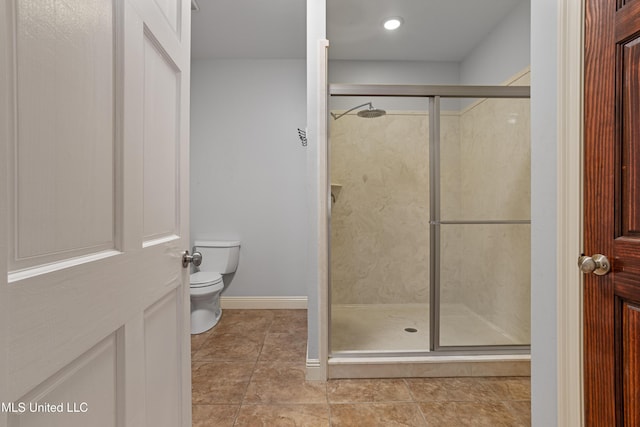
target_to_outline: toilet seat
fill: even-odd
[[[223,288],[223,282],[221,274],[214,272],[204,272],[200,271],[190,275],[190,287],[192,288],[213,287],[217,289],[210,289],[210,291],[215,291],[219,290]]]

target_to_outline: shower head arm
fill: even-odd
[[[337,115],[331,112],[331,116],[336,120],[351,112],[352,111],[368,105],[369,107],[369,109],[373,109],[372,103],[370,102],[369,102],[357,106],[350,109],[341,114]]]

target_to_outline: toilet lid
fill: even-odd
[[[190,279],[190,287],[199,287],[210,286],[215,284],[222,283],[222,277],[220,273],[214,272],[203,272],[202,271],[191,274]]]

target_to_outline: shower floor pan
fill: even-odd
[[[370,352],[374,351],[385,352],[429,351],[429,304],[363,304],[359,305],[345,304],[332,305],[331,320],[331,352]],[[441,324],[440,341],[442,346],[505,345],[522,344],[500,330],[482,317],[460,304],[441,304]]]

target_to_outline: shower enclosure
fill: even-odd
[[[508,86],[486,86],[329,85],[332,99],[347,97],[354,105],[365,99],[388,112],[370,118],[355,111],[343,116],[340,108],[333,112],[329,127],[331,199],[330,230],[330,315],[329,350],[331,358],[529,354],[530,334],[530,152],[528,72]],[[385,106],[385,101],[408,99],[421,100],[424,108],[393,110]]]

